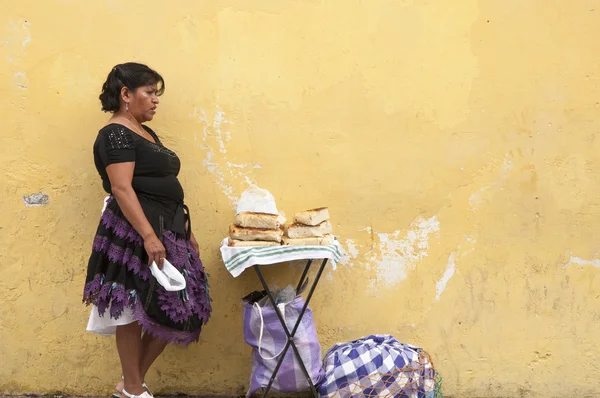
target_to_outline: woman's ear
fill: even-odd
[[[128,102],[130,99],[131,94],[132,94],[130,89],[128,87],[124,86],[121,90],[121,98],[123,101],[124,102]]]

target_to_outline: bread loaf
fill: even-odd
[[[286,227],[286,236],[293,239],[299,238],[320,237],[332,233],[332,226],[329,221],[325,221],[320,224],[316,226],[308,226],[300,224],[291,224]]]
[[[328,208],[324,207],[305,211],[304,212],[296,213],[293,218],[293,222],[296,224],[302,224],[310,226],[316,226],[327,220],[330,218]]]
[[[293,238],[283,237],[283,245],[296,246],[318,246],[329,245],[333,244],[334,240],[334,236],[329,234],[321,237]]]
[[[234,247],[255,247],[276,246],[280,246],[280,242],[270,241],[246,241],[233,239],[229,238],[228,243],[229,246]]]
[[[247,212],[241,212],[236,215],[235,220],[235,225],[247,228],[268,229],[272,230],[280,228],[280,224],[278,219],[280,215],[274,214],[263,213]]]
[[[252,241],[268,241],[281,242],[283,234],[283,231],[280,229],[267,229],[249,228],[239,227],[235,225],[230,225],[230,238],[235,240]]]

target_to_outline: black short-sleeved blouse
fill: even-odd
[[[119,124],[109,124],[100,130],[94,145],[94,160],[96,168],[102,180],[104,189],[107,193],[112,194],[111,185],[105,168],[111,164],[127,162],[135,162],[132,185],[146,216],[159,237],[164,229],[181,234],[186,234],[185,227],[186,215],[184,209],[184,191],[177,177],[181,166],[180,160],[176,154],[164,146],[154,131],[146,126],[142,126],[153,137],[156,143],[150,141],[124,126]]]

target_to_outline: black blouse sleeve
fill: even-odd
[[[109,125],[100,130],[97,145],[97,153],[104,167],[115,163],[132,162],[136,159],[135,142],[133,136],[134,133],[125,127],[116,125]]]

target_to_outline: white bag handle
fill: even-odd
[[[275,359],[280,356],[285,348],[285,344],[279,353],[274,356],[270,358],[264,356],[261,349],[262,345],[262,341],[264,326],[264,321],[261,307],[256,301],[253,306],[258,309],[259,314],[261,323],[259,334],[258,352],[261,357],[266,360],[271,360]],[[278,305],[282,314],[285,321],[285,304],[283,303]]]
[[[164,258],[163,266],[162,270],[158,268],[156,262],[153,262],[151,266],[151,273],[164,288],[168,291],[179,291],[185,289],[186,285],[186,281],[182,274],[168,261]]]

